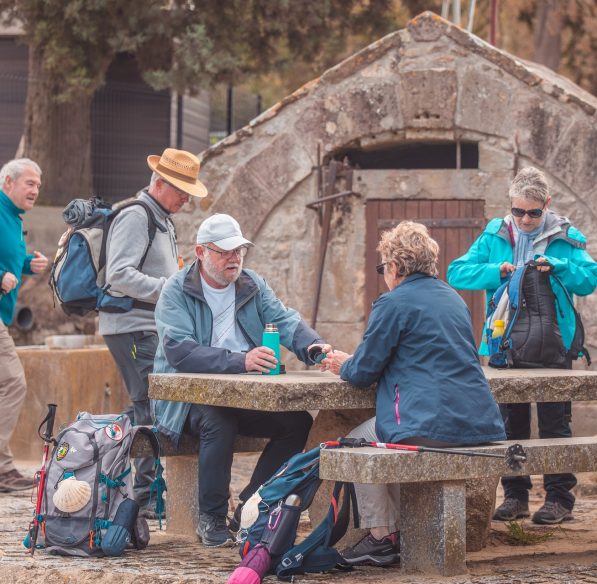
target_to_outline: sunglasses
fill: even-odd
[[[377,274],[382,275],[383,275],[385,270],[385,266],[387,262],[386,262],[376,265],[376,270]]]
[[[541,217],[543,213],[543,208],[538,208],[527,210],[522,209],[513,207],[511,209],[511,213],[514,217],[521,218],[526,214],[530,217],[535,219]]]

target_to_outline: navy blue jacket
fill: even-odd
[[[473,336],[470,314],[464,301],[451,287],[438,279],[417,273],[406,277],[396,288],[380,297],[374,304],[363,340],[354,353],[342,366],[340,372],[341,378],[360,387],[368,387],[377,381],[376,422],[376,434],[381,441],[394,443],[410,437],[423,437],[435,440],[463,444],[471,444],[506,439],[504,428],[498,407],[491,393],[480,363]]]

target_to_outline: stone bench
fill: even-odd
[[[466,480],[496,478],[505,475],[515,475],[597,471],[597,437],[518,441],[528,456],[520,471],[511,471],[500,458],[473,457],[444,453],[421,453],[367,448],[322,450],[320,476],[324,479],[376,484],[401,483],[400,509],[401,565],[406,573],[418,572],[448,576],[466,573],[465,553],[466,549]],[[486,446],[476,446],[469,449],[502,454],[512,442],[501,442]]]
[[[199,441],[187,435],[183,435],[177,449],[165,435],[158,434],[162,459],[167,457],[167,528],[168,532],[194,537],[198,519],[198,459]],[[266,439],[238,436],[235,445],[235,452],[261,452],[267,443]],[[131,457],[152,457],[153,453],[149,442],[143,435],[139,435],[135,442],[131,451]]]

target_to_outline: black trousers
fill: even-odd
[[[153,370],[154,359],[158,344],[158,336],[156,332],[138,331],[134,332],[110,335],[104,335],[104,339],[111,353],[124,380],[131,402],[123,413],[128,415],[133,425],[153,425],[148,394],[148,376]],[[145,506],[149,503],[150,495],[150,486],[154,478],[154,458],[135,458],[134,498],[141,507]]]
[[[303,450],[312,424],[312,417],[306,412],[267,412],[193,404],[186,419],[184,431],[200,439],[199,458],[199,512],[223,516],[227,514],[234,443],[237,435],[267,438],[271,439],[259,458],[249,483],[240,494],[239,499],[244,502],[293,455]]]
[[[537,405],[539,436],[541,439],[552,438],[567,438],[572,436],[570,425],[571,419],[571,402],[544,402]],[[507,438],[511,440],[526,439],[530,438],[531,429],[530,425],[531,417],[530,404],[518,403],[514,404],[501,404],[500,409],[505,423]],[[560,474],[544,474],[544,486],[546,493],[546,501],[558,502],[568,509],[572,509],[576,498],[570,491],[577,483],[575,476],[569,472]],[[507,498],[514,498],[527,503],[532,484],[529,476],[504,476],[501,481]]]

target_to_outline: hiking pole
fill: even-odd
[[[509,446],[504,454],[498,454],[480,451],[470,450],[438,448],[413,445],[373,442],[369,442],[361,438],[347,438],[343,437],[335,441],[322,442],[322,448],[331,447],[369,447],[418,452],[431,452],[469,456],[475,456],[499,458],[505,459],[506,465],[512,470],[521,470],[522,463],[526,462],[527,457],[521,444],[514,444]]]
[[[24,543],[26,547],[30,547],[32,556],[35,552],[39,529],[42,518],[41,512],[46,476],[46,467],[50,446],[56,443],[52,436],[55,419],[57,404],[48,404],[48,412],[38,429],[38,434],[44,442],[44,446],[41,469],[36,473],[35,480],[38,487],[35,514],[33,520],[30,524],[28,535]],[[41,427],[46,424],[45,433],[41,435]]]

